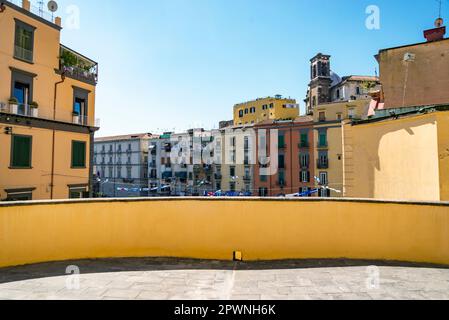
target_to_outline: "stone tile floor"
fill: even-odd
[[[263,262],[247,263],[163,259],[106,259],[49,263],[0,269],[0,299],[24,300],[93,300],[126,299],[163,300],[168,299],[191,300],[214,299],[272,300],[283,299],[305,300],[386,299],[449,299],[449,269],[436,266],[426,266],[400,263],[334,260],[328,261],[320,260]],[[79,270],[79,275],[69,275],[72,270]]]

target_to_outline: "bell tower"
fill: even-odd
[[[311,64],[311,70],[310,75],[311,81],[309,87],[308,98],[306,99],[307,105],[307,114],[313,114],[313,108],[318,105],[325,103],[331,102],[331,93],[330,91],[332,82],[331,75],[330,60],[331,56],[320,53],[310,60]]]

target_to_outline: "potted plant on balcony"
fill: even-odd
[[[13,97],[11,97],[8,101],[10,108],[10,112],[13,114],[17,114],[18,112],[18,103],[19,103],[17,98]]]
[[[39,106],[37,102],[34,101],[30,103],[31,116],[34,117],[38,117],[38,108]]]
[[[78,124],[79,124],[79,113],[76,111],[75,110],[72,114],[72,117],[73,123]]]

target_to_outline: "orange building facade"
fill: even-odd
[[[291,121],[268,121],[262,122],[254,126],[257,136],[257,155],[261,154],[259,149],[266,147],[268,157],[278,156],[277,167],[271,175],[263,175],[264,167],[257,161],[254,180],[254,187],[256,195],[261,196],[278,196],[308,192],[315,188],[314,155],[314,148],[313,118],[308,116],[297,118]],[[268,137],[277,135],[277,143],[261,143],[260,136],[264,134]],[[277,146],[277,150],[272,150],[273,146]]]

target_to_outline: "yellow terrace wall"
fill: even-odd
[[[412,203],[311,199],[299,200],[291,199],[217,199],[179,198],[173,199],[93,200],[21,204],[0,203],[0,267],[60,260],[117,257],[169,257],[231,260],[235,250],[242,251],[244,260],[298,259],[313,258],[337,258],[395,260],[414,262],[427,262],[449,265],[449,203]]]

